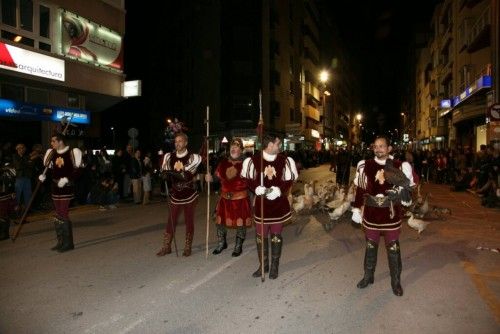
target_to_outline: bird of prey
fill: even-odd
[[[388,191],[387,194],[390,198],[395,200],[399,199],[402,203],[411,203],[412,199],[411,194],[412,188],[410,185],[410,180],[406,176],[401,169],[394,167],[392,159],[387,159],[384,168],[384,177],[387,182],[395,186],[396,188]]]

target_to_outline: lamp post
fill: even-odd
[[[116,149],[115,142],[115,130],[114,126],[111,126],[110,129],[112,132],[113,140],[112,145],[113,143],[113,148]]]
[[[326,138],[325,130],[326,120],[326,116],[327,112],[326,107],[326,96],[330,96],[330,92],[326,89],[326,83],[328,82],[329,78],[329,72],[325,70],[324,70],[320,72],[319,77],[320,82],[323,84],[322,104],[323,106],[323,117],[322,121],[323,129],[323,137]]]

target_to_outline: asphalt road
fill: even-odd
[[[362,274],[364,239],[362,231],[351,226],[348,219],[343,219],[327,232],[323,227],[329,216],[318,212],[296,215],[293,223],[285,228],[279,279],[261,281],[250,276],[258,265],[253,230],[249,230],[242,255],[237,258],[230,257],[234,241],[234,230],[229,232],[229,248],[217,257],[211,254],[215,241],[215,228],[210,226],[210,254],[205,257],[206,195],[201,196],[198,205],[193,255],[187,258],[173,254],[159,258],[154,255],[161,245],[162,233],[168,212],[166,202],[160,201],[146,206],[126,204],[117,209],[102,212],[92,205],[72,210],[76,250],[62,254],[49,251],[55,242],[55,234],[47,216],[32,217],[15,243],[4,241],[0,243],[0,333],[270,333],[500,333],[500,254],[483,248],[500,248],[500,211],[492,209],[483,209],[479,204],[479,199],[468,193],[450,193],[445,186],[424,185],[423,191],[432,193],[431,204],[450,208],[453,214],[444,220],[433,220],[421,236],[404,224],[401,240],[403,263],[402,283],[405,296],[397,297],[392,294],[385,248],[380,249],[374,284],[362,290],[355,287]],[[321,182],[334,177],[326,165],[304,171],[300,180],[317,180]],[[181,222],[177,232],[177,244],[181,254],[184,241],[184,227]]]

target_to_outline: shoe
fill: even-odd
[[[109,209],[116,209],[117,207],[118,206],[111,204],[113,205],[109,205],[108,208]]]

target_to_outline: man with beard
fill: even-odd
[[[388,258],[393,293],[398,296],[403,296],[400,277],[402,268],[399,238],[401,229],[402,209],[401,204],[407,206],[412,204],[403,202],[396,194],[405,190],[386,181],[390,175],[385,175],[386,163],[402,170],[404,174],[403,179],[408,178],[410,186],[414,185],[411,166],[408,162],[392,161],[394,157],[389,154],[392,149],[389,139],[383,136],[378,136],[375,141],[373,147],[375,158],[366,160],[362,160],[358,163],[354,183],[357,187],[355,200],[352,211],[352,220],[356,223],[363,225],[366,241],[366,248],[364,262],[364,276],[356,286],[361,289],[366,287],[374,282],[374,274],[377,261],[378,246],[381,235],[384,235]]]
[[[264,266],[264,272],[269,272],[269,278],[275,280],[278,276],[279,262],[281,255],[283,240],[282,236],[283,224],[291,218],[290,204],[287,197],[293,182],[299,177],[294,160],[280,153],[281,141],[279,137],[272,135],[265,135],[262,141],[262,152],[244,160],[242,169],[241,176],[247,180],[248,186],[256,193],[254,212],[254,217],[256,224],[256,236],[257,250],[261,266],[253,273],[252,277],[262,277],[261,267]],[[268,251],[269,235],[271,239],[271,267],[269,271]],[[262,242],[264,250],[262,255],[261,248]],[[263,216],[260,209],[263,208]]]
[[[246,180],[241,177],[241,173],[243,158],[243,141],[239,138],[234,138],[230,144],[230,156],[219,163],[214,174],[219,180],[221,184],[221,193],[216,210],[216,223],[218,243],[213,252],[214,255],[220,254],[227,246],[226,236],[227,234],[227,227],[232,228],[236,228],[236,240],[234,250],[231,256],[236,257],[242,253],[242,247],[246,234],[246,228],[250,227],[252,223],[250,201],[248,196]],[[212,174],[207,173],[205,179],[208,183],[213,181]]]
[[[193,240],[194,230],[194,212],[199,194],[195,186],[195,181],[196,171],[202,159],[200,155],[189,152],[187,148],[188,142],[188,138],[186,134],[178,132],[175,136],[175,152],[165,154],[163,161],[162,169],[170,179],[169,199],[170,198],[169,216],[164,235],[163,246],[156,255],[159,256],[164,256],[171,253],[171,244],[179,216],[182,209],[184,213],[186,229],[185,247],[182,255],[187,257],[191,255],[191,248]]]

